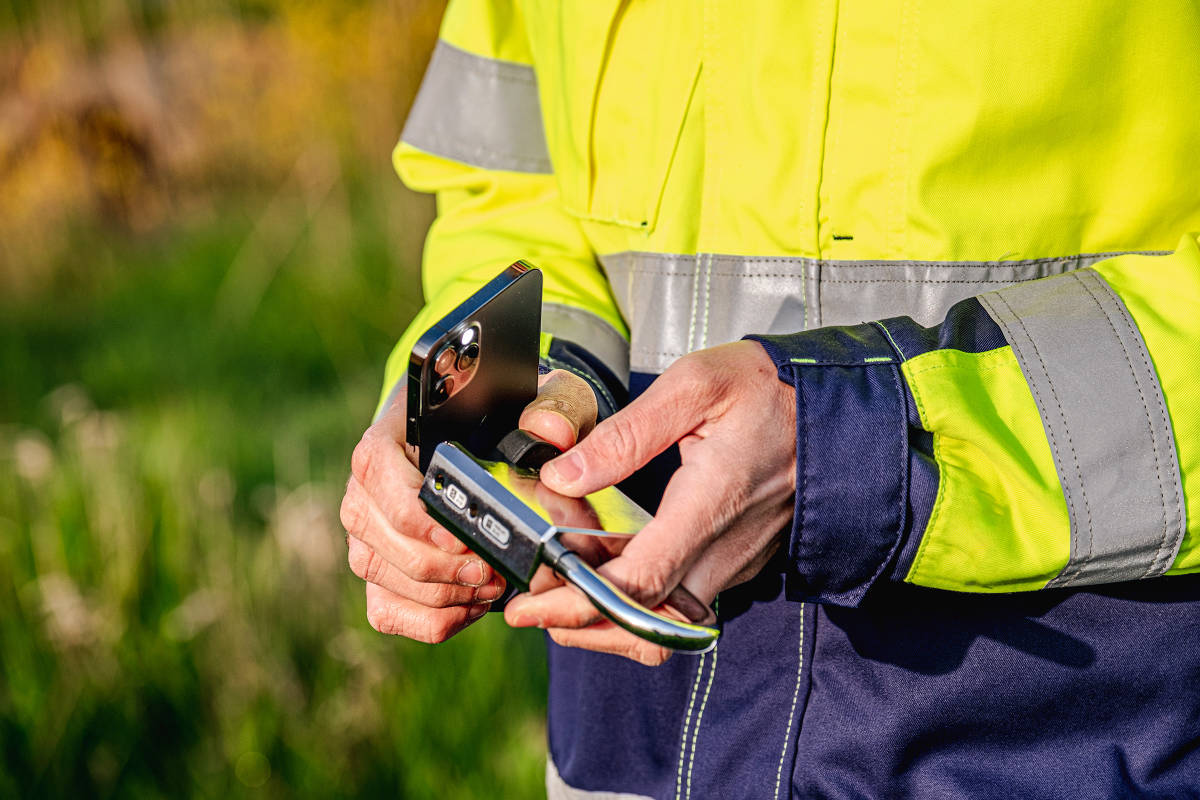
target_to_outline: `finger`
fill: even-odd
[[[431,644],[443,642],[485,614],[488,608],[487,604],[432,609],[409,600],[373,583],[367,583],[366,588],[366,604],[368,621],[373,628],[381,633],[402,636]]]
[[[638,662],[646,666],[659,666],[667,661],[673,653],[668,649],[636,637],[609,622],[605,621],[594,626],[580,630],[552,628],[547,631],[551,638],[561,646],[579,648],[622,656]]]
[[[744,498],[739,481],[727,480],[714,487],[711,478],[711,461],[719,455],[719,448],[696,449],[692,462],[682,465],[669,482],[656,517],[628,542],[618,556],[599,567],[599,571],[641,604],[653,608],[661,603],[700,557],[704,550],[740,511]],[[596,621],[600,615],[581,594],[551,591],[534,596],[522,596],[512,599],[506,610],[506,619],[515,626],[530,625],[541,627],[583,627]],[[708,595],[706,586],[688,588],[702,603],[711,603],[715,593]]]
[[[717,537],[721,535],[744,509],[748,499],[742,480],[736,476],[725,476],[724,480],[714,482],[712,463],[719,454],[711,447],[705,450],[697,449],[697,456],[676,471],[669,482],[656,515],[626,546],[619,556],[605,564],[602,571],[642,604],[652,606],[662,602]],[[689,585],[689,589],[703,602],[711,603],[716,594],[703,591],[709,588]]]
[[[722,536],[706,548],[697,560],[693,561],[680,583],[699,597],[715,597],[718,592],[749,580],[759,573],[786,541],[791,529],[793,510],[791,502],[774,507],[764,507],[746,515],[740,519]]]
[[[555,370],[542,377],[536,399],[525,408],[519,420],[519,427],[553,444],[561,450],[566,450],[589,433],[595,425],[598,411],[595,395],[590,386],[580,377],[565,370]]]
[[[566,584],[547,589],[535,594],[521,594],[511,599],[505,607],[504,616],[507,623],[513,627],[562,628],[583,628],[598,622],[604,618],[595,607],[578,589]]]
[[[434,608],[490,602],[499,598],[504,592],[505,582],[502,576],[493,575],[488,582],[480,586],[440,583],[426,583],[414,581],[363,542],[355,537],[349,537],[347,559],[352,572],[366,582],[376,584],[398,595],[424,606]]]
[[[425,583],[448,583],[475,587],[488,583],[493,574],[492,568],[468,550],[463,554],[448,553],[427,542],[428,534],[420,537],[404,535],[395,530],[374,502],[356,482],[352,479],[342,505],[342,522],[351,536],[360,540],[414,581]],[[428,524],[437,525],[429,519]]]
[[[552,569],[548,565],[542,564],[538,568],[529,583],[528,593],[533,594],[538,594],[560,586],[564,585],[564,580]]]
[[[409,444],[407,436],[407,417],[406,413],[407,399],[405,390],[396,391],[391,402],[371,427],[375,429],[385,438],[395,443],[411,464],[415,465],[419,463],[417,448]]]
[[[533,485],[535,501],[550,515],[550,520],[558,526],[592,529],[601,528],[599,518],[593,506],[585,499],[560,494],[539,482]]]
[[[577,587],[563,583],[560,578],[556,584],[548,581],[535,591],[531,588],[530,593],[517,595],[505,607],[505,619],[513,627],[565,628],[578,629],[593,626],[606,618]],[[653,607],[655,612],[682,622],[711,624],[714,620],[711,610],[703,605],[686,589],[677,586],[668,594],[666,602]]]
[[[341,520],[346,530],[353,534],[358,530],[365,530],[371,523],[373,516],[377,513],[383,517],[387,530],[422,542],[426,542],[445,552],[453,554],[463,554],[468,552],[467,546],[428,515],[416,492],[410,490],[392,490],[378,485],[373,493],[357,477],[352,475],[348,482],[340,511]],[[366,535],[358,535],[362,539],[367,540]]]
[[[504,612],[506,621],[513,627],[532,627],[545,628],[554,640],[561,645],[620,655],[647,665],[659,665],[671,656],[671,651],[642,639],[618,627],[603,617],[579,591],[569,586],[561,586],[536,596],[521,595],[510,601]],[[660,613],[667,613],[666,609],[659,608]]]
[[[388,422],[395,415],[390,413],[378,423],[369,428],[353,451],[351,462],[352,474],[347,490],[356,482],[371,496],[380,507],[388,510],[388,515],[394,527],[407,534],[410,528],[435,537],[437,545],[451,552],[461,552],[466,548],[440,526],[429,527],[425,522],[428,518],[417,498],[423,479],[422,473],[410,461],[404,450],[389,432]],[[419,529],[405,523],[407,521],[421,522]]]
[[[541,469],[541,479],[552,489],[560,493],[578,497],[623,480],[654,457],[695,429],[704,419],[703,411],[708,388],[695,368],[676,369],[674,365],[651,385],[649,389],[626,407],[597,425],[591,434],[562,455],[548,462]]]

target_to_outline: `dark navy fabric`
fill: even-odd
[[[861,366],[866,363],[896,363],[901,360],[883,331],[877,326],[868,323],[852,326],[833,326],[794,334],[780,335],[752,335],[744,338],[759,342],[780,370],[797,360],[814,365],[845,366]],[[787,380],[781,370],[780,379]]]
[[[828,560],[854,562],[848,567],[805,565],[783,550],[754,580],[721,593],[718,606],[723,633],[716,650],[702,657],[677,655],[660,668],[648,668],[614,657],[550,645],[549,743],[552,759],[566,784],[584,790],[630,793],[655,798],[1080,798],[1200,798],[1200,575],[1102,587],[1098,590],[972,595],[919,588],[899,582],[909,531],[924,528],[919,510],[932,502],[937,486],[928,436],[913,427],[913,404],[882,376],[894,375],[899,358],[861,364],[862,358],[878,358],[880,329],[837,336],[832,367],[794,366],[788,355],[782,375],[800,382],[806,406],[798,411],[812,425],[824,424],[815,409],[855,408],[874,394],[891,406],[892,421],[907,429],[908,498],[890,579],[876,580],[854,605],[800,602],[813,588],[813,572],[853,577],[865,562],[888,566],[882,543],[867,537],[868,559],[829,541]],[[672,470],[669,458],[640,476],[645,492],[661,491]],[[850,498],[840,513],[861,520],[880,513]],[[837,374],[853,388],[837,389],[814,377]],[[862,426],[842,433],[872,442],[875,428]],[[875,475],[852,459],[843,459],[840,470]],[[635,374],[630,382],[639,392],[654,378]],[[826,462],[811,439],[807,457]],[[788,344],[763,342],[778,357]],[[880,524],[884,529],[898,524],[895,511]],[[821,553],[802,549],[811,562]]]
[[[594,791],[625,792],[657,798],[683,797],[690,782],[692,798],[769,797],[778,772],[786,798],[806,681],[801,675],[802,648],[812,649],[804,630],[812,630],[813,606],[785,600],[781,571],[772,567],[750,582],[722,593],[718,605],[723,635],[715,651],[702,656],[677,655],[656,669],[641,666],[622,658],[560,647],[549,641],[550,690],[549,737],[551,755],[561,775],[572,787]],[[771,753],[768,773],[764,754]]]
[[[939,470],[933,455],[932,434],[918,427],[919,416],[911,396],[906,387],[909,425],[907,430],[909,447],[908,495],[905,499],[905,529],[901,539],[901,545],[893,561],[890,577],[894,580],[903,580],[910,570],[921,540],[921,534],[926,528],[936,497],[939,479]]]
[[[979,353],[1007,345],[1002,332],[975,297],[954,304],[941,325],[925,328],[906,316],[857,325],[822,328],[794,334],[745,337],[760,342],[777,367],[781,379],[797,391],[797,494],[790,551],[800,577],[794,588],[795,598],[846,605],[859,603],[870,586],[881,577],[902,581],[911,565],[937,495],[938,475],[930,434],[922,429],[915,402],[899,369],[899,363],[937,348]]]
[[[965,595],[881,581],[856,608],[793,602],[766,577],[721,594],[723,636],[714,656],[676,656],[660,668],[645,668],[614,657],[550,646],[550,750],[561,777],[576,788],[634,793],[656,798],[976,798],[1086,800],[1139,797],[1200,798],[1200,575],[1109,586],[1102,591],[1064,591],[1003,595]],[[726,620],[725,606],[741,593],[744,611]]]
[[[886,797],[891,798],[1200,798],[1200,575],[1109,586],[1100,591],[1054,591],[1008,595],[966,595],[882,582],[857,609],[822,606],[816,622],[811,690],[799,738],[793,796],[800,798]]]
[[[968,298],[951,307],[942,323],[926,328],[907,317],[899,317],[882,320],[873,324],[887,333],[903,361],[926,352],[937,349],[953,349],[971,353],[979,353],[1005,346],[1007,343],[1000,328],[992,319],[976,298]]]
[[[858,604],[873,582],[883,575],[902,540],[909,511],[908,393],[898,367],[898,357],[883,332],[871,325],[820,329],[790,336],[748,336],[763,345],[779,370],[780,378],[796,389],[797,483],[796,504],[788,550],[799,579],[788,586],[793,598],[848,605]]]

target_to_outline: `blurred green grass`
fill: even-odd
[[[123,211],[114,218],[103,201],[66,204],[72,212],[24,219],[25,244],[0,246],[0,372],[0,797],[531,797],[540,793],[544,757],[545,668],[540,637],[487,618],[447,644],[433,647],[378,635],[366,624],[361,583],[347,570],[337,510],[352,448],[372,412],[387,351],[420,302],[414,271],[431,204],[404,191],[389,173],[385,140],[400,130],[396,117],[350,127],[312,125],[264,155],[261,170],[186,182],[167,169],[148,206],[122,188]],[[31,3],[9,7],[25,58],[55,34],[29,21]],[[143,38],[174,29],[165,5],[138,3],[132,31]],[[223,13],[240,25],[268,25],[283,15],[273,3],[230,3]],[[313,99],[313,120],[340,115],[330,92]],[[107,39],[92,27],[87,47],[103,53]],[[161,208],[152,225],[131,224],[147,208]],[[0,192],[16,168],[0,157]],[[400,30],[408,5],[390,4]],[[193,159],[188,175],[212,175]],[[103,153],[96,164],[123,163]]]

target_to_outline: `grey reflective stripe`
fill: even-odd
[[[952,304],[987,290],[1079,268],[1118,254],[1087,254],[1016,261],[842,261],[802,258],[624,252],[601,257],[621,310],[630,327],[630,366],[633,371],[659,373],[684,353],[737,339],[749,333],[787,333],[824,325],[855,324],[867,320],[906,315],[927,326],[939,323]]]
[[[624,336],[603,319],[582,309],[555,303],[544,303],[542,307],[542,329],[555,337],[576,343],[586,349],[612,371],[623,384],[628,385],[629,375],[629,345]]]
[[[530,66],[478,56],[439,40],[401,137],[402,141],[428,153],[482,168],[533,173],[548,173],[552,171],[544,135],[535,74]]]
[[[647,796],[627,793],[603,791],[591,791],[574,788],[565,783],[557,771],[552,759],[548,755],[547,760],[545,781],[546,787],[547,800],[653,800]],[[618,769],[620,765],[614,765],[614,769]]]
[[[982,295],[979,300],[1004,333],[1015,354],[1039,408],[1067,504],[1071,528],[1070,559],[1063,571],[1048,583],[1048,588],[1139,579],[1161,575],[1171,566],[1185,533],[1184,506],[1180,472],[1172,431],[1158,379],[1139,330],[1120,299],[1094,269],[1083,270]]]

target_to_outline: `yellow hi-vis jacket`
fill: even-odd
[[[393,161],[410,188],[437,193],[439,213],[426,244],[423,283],[427,303],[388,362],[383,398],[401,382],[416,336],[509,262],[524,257],[546,272],[544,323],[549,335],[583,346],[623,382],[653,376],[687,352],[757,333],[800,399],[801,497],[787,552],[798,598],[854,608],[881,582],[981,594],[1089,587],[1200,571],[1200,204],[1200,6],[1178,0],[1139,3],[909,0],[710,0],[684,4],[657,0],[455,0]],[[642,794],[681,796],[690,790],[699,727],[698,700],[687,707],[683,746]],[[787,764],[799,765],[798,679],[779,764],[761,796],[787,796]]]

